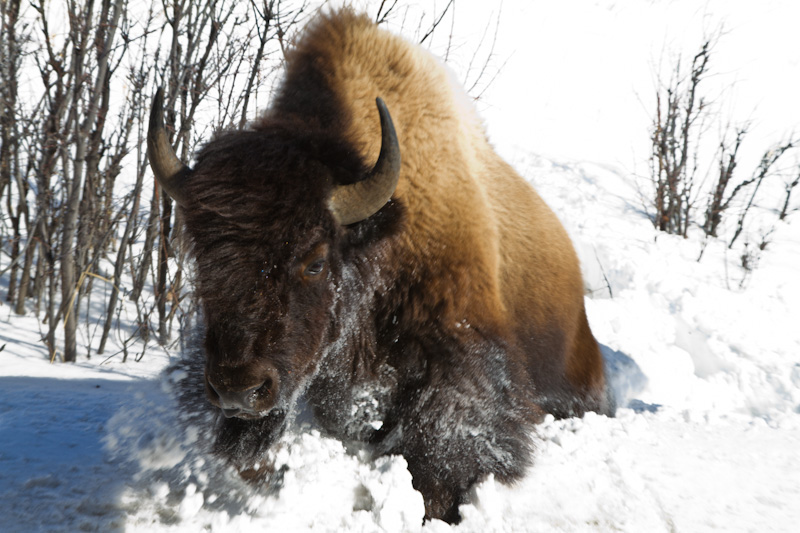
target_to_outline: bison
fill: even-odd
[[[219,408],[216,451],[245,473],[248,459],[268,448],[281,434],[301,395],[324,430],[347,442],[361,441],[378,454],[402,454],[424,500],[426,517],[456,522],[471,486],[491,474],[505,483],[519,479],[531,461],[531,430],[548,412],[556,417],[579,416],[589,410],[611,415],[614,404],[607,392],[601,353],[586,320],[580,266],[566,231],[535,191],[493,150],[469,98],[439,61],[427,52],[348,9],[318,15],[287,55],[285,77],[267,111],[246,130],[223,132],[200,150],[191,169],[173,153],[164,127],[161,92],[154,98],[148,140],[150,163],[158,183],[180,206],[187,243],[196,266],[195,290],[203,311],[203,386],[209,402]]]

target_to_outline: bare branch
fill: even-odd
[[[744,229],[744,222],[746,217],[754,202],[755,198],[762,183],[766,176],[770,174],[772,169],[775,164],[785,152],[795,146],[796,141],[792,140],[771,149],[767,150],[763,156],[754,177],[741,184],[734,189],[734,193],[738,191],[741,187],[755,183],[753,190],[747,203],[741,212],[737,223],[737,227],[728,247],[731,248]]]
[[[435,31],[451,7],[453,7],[455,0],[449,0],[448,3],[438,18],[434,21],[429,29],[419,42],[419,44],[423,44]]]

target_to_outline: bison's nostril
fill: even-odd
[[[265,397],[269,397],[273,395],[272,384],[273,386],[273,381],[271,378],[267,378],[263,385],[260,386],[256,392],[263,395],[264,393]]]
[[[263,400],[272,403],[276,401],[278,395],[280,383],[280,378],[277,369],[270,365],[268,366],[262,367],[261,375],[264,380],[262,384],[258,389],[256,393],[260,400]]]
[[[256,386],[241,392],[239,396],[241,403],[244,408],[252,408],[257,398],[260,386]]]

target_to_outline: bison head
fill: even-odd
[[[195,290],[205,313],[205,380],[208,399],[229,417],[252,419],[287,411],[297,395],[314,374],[329,346],[337,339],[337,320],[346,312],[341,293],[355,234],[366,234],[356,230],[388,203],[397,185],[400,167],[399,145],[389,112],[381,99],[377,100],[382,135],[380,155],[372,170],[366,168],[355,150],[328,130],[312,126],[297,117],[277,117],[251,130],[223,134],[200,150],[195,168],[189,168],[173,153],[163,122],[163,97],[160,89],[153,100],[148,137],[149,161],[158,183],[181,207],[186,235],[196,262]]]

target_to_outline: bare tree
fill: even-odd
[[[81,283],[85,276],[86,257],[88,241],[86,230],[79,232],[78,226],[81,203],[81,192],[88,191],[91,195],[94,168],[86,164],[92,148],[97,150],[97,144],[92,142],[92,133],[101,134],[105,119],[99,112],[102,97],[110,82],[108,71],[110,54],[122,8],[122,0],[102,0],[99,15],[93,12],[93,1],[81,6],[76,3],[69,4],[69,38],[72,54],[72,105],[68,114],[74,146],[71,177],[65,173],[65,210],[61,238],[61,289],[65,339],[63,357],[64,361],[75,361],[77,357],[77,340],[76,335]],[[89,67],[90,41],[94,16],[97,16],[94,49],[96,55],[93,66]],[[87,86],[87,70],[95,75],[92,86]],[[84,216],[92,216],[90,212],[84,207]]]
[[[19,96],[18,78],[22,61],[31,38],[29,25],[20,21],[20,0],[12,0],[0,6],[0,202],[5,197],[5,219],[0,221],[0,251],[4,251],[2,244],[5,239],[7,229],[11,229],[9,257],[8,274],[8,290],[5,300],[12,302],[19,298],[25,298],[30,280],[28,275],[31,260],[30,244],[25,238],[35,221],[31,220],[28,198],[31,187],[29,182],[32,170],[26,148],[31,137],[32,122],[22,112]]]
[[[129,193],[131,204],[124,230],[119,243],[114,263],[113,275],[110,282],[112,286],[106,308],[106,314],[97,353],[103,354],[115,317],[118,317],[117,310],[119,295],[123,281],[123,273],[130,246],[141,225],[140,216],[141,198],[147,166],[145,151],[145,122],[139,119],[136,129],[137,133],[135,147],[136,178],[133,190]],[[132,123],[135,117],[142,119],[145,115],[146,104],[139,96],[152,80],[153,65],[146,54],[142,53],[137,62],[132,65],[127,77],[131,89],[126,100],[126,105],[130,110],[128,118]],[[148,39],[153,18],[152,4],[143,31],[140,37],[143,49],[147,49]],[[130,143],[125,136],[125,147]]]

